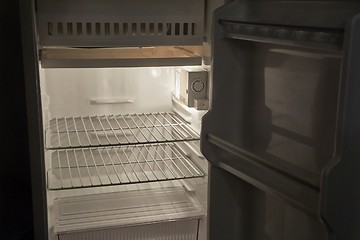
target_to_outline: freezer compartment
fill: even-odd
[[[78,117],[55,118],[50,120],[50,125],[46,135],[46,145],[47,149],[55,149],[97,146],[105,146],[124,145],[144,143],[174,142],[181,141],[199,140],[199,134],[192,130],[189,123],[185,122],[180,116],[174,113],[165,113],[136,114]]]
[[[126,184],[150,182],[201,177],[205,175],[188,156],[186,156],[182,149],[173,143],[164,143],[160,144],[153,144],[126,146],[107,148],[89,148],[58,150],[52,152],[51,157],[51,168],[48,172],[48,189],[53,190],[95,187]]]
[[[103,47],[126,46],[153,46],[196,45],[201,45],[203,41],[204,29],[204,20],[205,0],[174,0],[170,1],[162,0],[149,1],[145,0],[138,0],[134,2],[131,0],[124,0],[120,1],[114,0],[101,1],[97,0],[65,0],[61,1],[41,0],[37,0],[37,10],[36,14],[39,39],[40,46],[51,46],[90,47],[99,46]]]
[[[62,198],[55,200],[55,226],[54,230],[60,239],[165,239],[197,239],[198,229],[200,219],[205,216],[205,212],[196,199],[189,194],[181,187],[173,187],[171,188],[137,190],[124,192]]]

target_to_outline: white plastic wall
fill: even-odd
[[[86,116],[116,114],[135,113],[162,112],[171,110],[171,93],[172,83],[175,75],[174,68],[108,68],[106,69],[45,69],[43,73],[44,83],[42,86],[43,98],[47,96],[49,106],[50,118],[59,117]],[[95,103],[106,101],[119,101],[131,101],[126,103]]]

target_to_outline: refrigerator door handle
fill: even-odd
[[[90,99],[90,104],[98,105],[101,104],[118,104],[133,103],[135,102],[135,98],[131,97],[121,97],[119,98],[96,98]]]

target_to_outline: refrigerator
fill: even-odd
[[[144,0],[128,1],[72,1],[31,0],[21,2],[22,31],[26,80],[32,175],[33,204],[36,239],[171,239],[175,240],[206,239],[207,211],[207,178],[208,164],[200,150],[201,117],[207,112],[209,104],[208,91],[209,65],[209,55],[205,41],[206,18],[210,18],[207,12],[223,1],[214,1],[208,6],[203,0],[193,1],[151,1]]]
[[[143,0],[130,1],[66,0],[59,2],[48,0],[21,1],[21,13],[30,149],[35,239],[199,239],[311,240],[320,239],[358,239],[360,219],[359,204],[360,200],[358,171],[360,167],[358,146],[360,142],[358,99],[358,18],[360,3],[353,1],[260,1],[240,0],[231,2],[210,0],[185,1]]]

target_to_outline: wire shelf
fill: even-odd
[[[107,146],[126,145],[168,142],[199,140],[199,134],[192,130],[189,124],[184,121],[181,117],[174,113],[150,113],[146,114],[137,114],[117,115],[78,117],[56,118],[50,120],[50,126],[46,134],[46,149],[59,149]]]
[[[99,148],[89,148],[58,150],[53,151],[51,156],[52,166],[48,173],[48,189],[53,190],[69,189],[104,186],[150,182],[201,177],[205,175],[176,145],[176,143],[161,143],[159,144],[133,145],[129,146]]]

